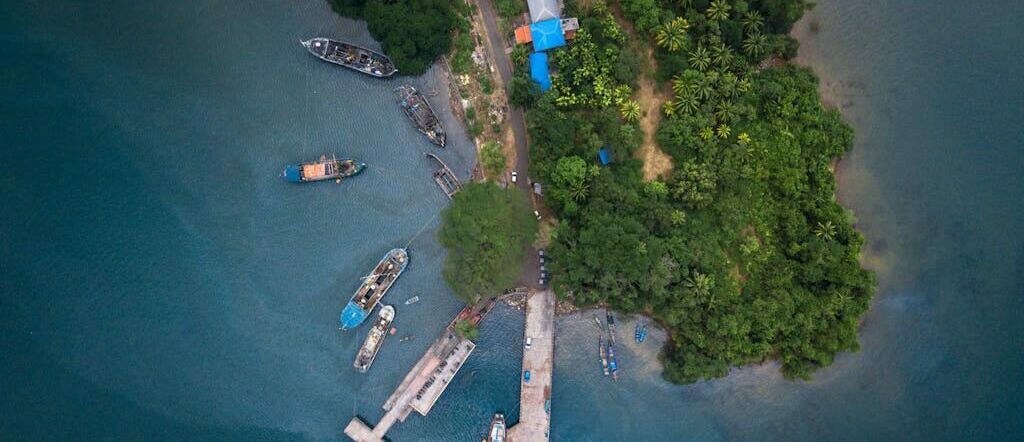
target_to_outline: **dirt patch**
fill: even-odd
[[[670,96],[663,90],[658,88],[653,79],[648,75],[642,75],[639,82],[639,89],[634,97],[640,105],[642,114],[639,120],[639,125],[643,133],[644,141],[640,148],[635,155],[643,161],[643,180],[651,181],[659,177],[666,177],[673,170],[674,166],[672,158],[661,150],[656,144],[656,135],[662,116],[661,110],[662,104],[669,100]],[[654,62],[651,50],[648,49],[646,57],[647,65],[653,68]]]

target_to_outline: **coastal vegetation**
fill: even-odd
[[[473,303],[484,297],[494,296],[513,286],[519,275],[526,248],[536,235],[537,226],[524,195],[513,188],[505,189],[491,182],[476,182],[468,184],[454,196],[452,203],[442,213],[442,225],[438,234],[441,244],[447,248],[448,254],[443,267],[443,277],[448,285],[460,299],[468,303]]]
[[[477,339],[479,336],[479,330],[478,326],[474,324],[471,321],[464,319],[457,321],[454,325],[454,329],[457,334],[462,337],[471,341]]]
[[[810,3],[802,0],[621,0],[621,18],[601,0],[588,1],[585,8],[569,0],[564,15],[579,17],[581,28],[569,46],[550,53],[555,70],[552,90],[542,95],[517,78],[510,85],[510,102],[527,107],[532,177],[545,184],[545,201],[560,219],[549,246],[555,291],[581,305],[603,304],[625,312],[646,312],[667,328],[670,338],[663,353],[666,379],[681,383],[724,376],[730,367],[777,358],[786,377],[806,378],[813,370],[830,364],[837,352],[857,350],[857,323],[868,307],[875,277],[858,264],[863,239],[853,227],[853,215],[836,203],[832,163],[851,148],[853,133],[836,111],[822,108],[813,72],[785,62],[795,54],[797,44],[786,33]],[[633,96],[639,77],[647,69],[671,98],[663,104],[656,144],[673,159],[674,169],[663,178],[644,180],[641,161],[633,157],[643,139]],[[637,54],[645,45],[652,48],[657,66],[645,66]],[[597,160],[598,149],[609,149],[613,163],[602,167]]]
[[[446,0],[328,0],[334,10],[342,15],[365,20],[371,35],[382,44],[383,52],[391,58],[401,74],[418,75],[426,71],[437,58],[452,49],[452,34],[459,27],[469,28],[456,9],[465,3]]]

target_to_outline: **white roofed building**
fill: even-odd
[[[528,5],[532,23],[538,22],[551,19],[557,19],[560,17],[561,7],[561,0],[528,0]]]

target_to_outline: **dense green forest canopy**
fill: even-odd
[[[392,59],[401,74],[412,75],[422,74],[438,57],[446,53],[451,49],[453,32],[460,26],[465,26],[456,9],[462,3],[445,0],[328,0],[334,10],[345,16],[364,19],[372,36],[381,43],[384,53]]]
[[[514,188],[504,189],[491,182],[469,183],[453,197],[452,204],[442,212],[442,225],[438,234],[440,241],[449,251],[442,271],[445,281],[460,299],[468,303],[474,303],[482,297],[496,296],[514,285],[519,275],[526,248],[536,236],[537,226],[525,196]]]
[[[552,90],[540,96],[518,81],[511,92],[513,101],[527,106],[532,176],[545,184],[546,202],[560,218],[549,249],[555,290],[582,305],[604,303],[622,311],[651,313],[671,333],[664,356],[666,378],[677,383],[724,376],[730,367],[776,357],[788,377],[805,377],[816,368],[830,365],[836,352],[857,350],[857,323],[868,307],[874,284],[873,275],[858,264],[862,239],[854,229],[852,215],[836,203],[832,162],[852,147],[852,132],[837,112],[822,108],[813,72],[781,62],[795,54],[796,44],[786,33],[809,4],[802,0],[620,0],[621,9],[639,35],[628,35],[602,0],[588,1],[585,9],[569,0],[566,15],[581,18],[581,30],[568,47],[551,52],[556,72]],[[631,96],[643,67],[637,46],[654,45],[658,79],[672,92],[657,133],[658,146],[675,160],[671,177],[644,182],[639,161],[632,156],[643,140]],[[615,160],[609,167],[597,166],[597,151],[609,147]]]

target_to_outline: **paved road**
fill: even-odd
[[[499,29],[492,0],[476,0],[482,18],[487,37],[486,41],[499,75],[499,82],[506,91],[513,75],[513,70],[510,58],[505,52],[505,47],[502,30]],[[532,189],[527,178],[528,173],[529,157],[527,134],[523,112],[521,108],[510,106],[509,117],[514,139],[517,160],[514,169],[519,175],[516,185],[526,196],[529,201],[533,201],[532,195]],[[528,251],[529,256],[525,260],[518,285],[539,288],[539,261],[536,249],[530,247]]]

